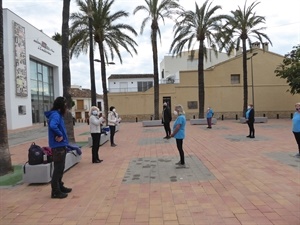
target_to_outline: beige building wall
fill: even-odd
[[[254,49],[258,54],[252,58],[253,67],[254,93],[256,116],[261,116],[265,115],[269,118],[276,118],[278,113],[280,118],[289,118],[294,109],[294,104],[299,101],[299,96],[290,94],[288,91],[289,87],[285,80],[277,77],[274,72],[276,68],[283,60],[283,56],[259,49]],[[216,117],[232,119],[242,116],[243,102],[243,82],[242,55],[239,56],[209,68],[204,72],[205,96],[205,108],[210,106],[214,109]],[[150,119],[154,112],[153,93],[153,87],[146,92],[130,93],[109,93],[109,106],[114,105],[122,118],[129,121]],[[194,101],[198,102],[198,86],[197,71],[180,71],[180,84],[160,84],[160,100],[159,104],[162,111],[163,97],[171,97],[172,110],[176,104],[182,104],[187,115],[187,119],[191,119],[194,115],[197,119],[198,109],[188,109],[188,101]],[[251,59],[247,61],[248,70],[248,103],[252,103]],[[231,74],[240,74],[240,84],[231,84]],[[250,56],[254,53],[249,53],[249,58]]]

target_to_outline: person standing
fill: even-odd
[[[52,152],[54,167],[53,173],[51,181],[51,198],[66,198],[72,190],[73,189],[65,187],[62,181],[63,173],[64,173],[66,153],[66,149],[69,144],[68,138],[65,126],[64,119],[63,118],[67,111],[66,101],[64,97],[57,97],[54,102],[51,110],[44,113],[44,114],[48,120],[48,138],[49,146],[52,150]]]
[[[170,122],[172,121],[172,117],[170,108],[166,102],[165,101],[163,105],[162,118],[162,123],[163,123],[166,134],[167,135],[163,138],[165,139],[169,139],[171,134]]]
[[[114,106],[111,106],[110,108],[110,112],[108,114],[108,123],[110,130],[110,139],[111,147],[113,147],[117,146],[114,141],[114,137],[116,129],[116,127],[119,123],[121,120],[118,115]]]
[[[211,129],[212,127],[212,118],[214,114],[214,112],[212,108],[210,107],[209,106],[206,112],[207,123],[208,127],[207,128]]]
[[[298,153],[294,156],[296,157],[300,157],[300,103],[296,103],[295,106],[296,111],[294,112],[292,122],[292,131],[296,140],[298,147]]]
[[[183,148],[183,140],[185,137],[185,128],[186,124],[185,111],[184,113],[183,108],[181,105],[177,105],[175,106],[174,115],[177,116],[177,117],[173,125],[173,132],[170,136],[175,138],[176,140],[177,149],[178,149],[180,157],[180,161],[177,163],[175,164],[178,165],[185,166],[185,160]]]
[[[252,104],[249,104],[246,114],[246,121],[248,125],[249,129],[249,135],[246,137],[251,138],[255,138],[254,121],[255,123],[255,112]]]
[[[101,135],[101,125],[103,124],[104,120],[104,118],[103,117],[99,117],[99,108],[95,106],[92,106],[90,112],[89,125],[90,123],[90,131],[92,138],[92,163],[100,163],[104,160],[100,160],[99,157],[99,150]]]

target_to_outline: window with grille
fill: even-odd
[[[231,84],[240,84],[240,74],[232,74],[231,77]]]

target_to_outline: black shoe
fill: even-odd
[[[59,198],[60,199],[65,198],[69,195],[67,193],[59,192],[56,193],[52,192],[51,194],[51,198]]]
[[[255,138],[255,136],[250,136],[250,138]]]
[[[297,154],[293,157],[298,157],[299,158],[300,157],[300,153]]]
[[[66,193],[70,193],[72,190],[72,188],[68,188],[63,186],[61,187],[60,188],[61,192]]]
[[[166,139],[170,139],[171,137],[172,136],[167,136]]]
[[[168,136],[166,136],[162,139],[168,139]]]
[[[245,137],[249,138],[252,136],[249,135]]]
[[[111,144],[111,147],[116,147],[118,145],[114,144]]]

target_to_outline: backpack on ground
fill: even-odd
[[[28,161],[29,165],[35,165],[42,164],[43,162],[43,157],[44,153],[43,149],[39,146],[34,143],[36,142],[33,142],[30,147],[28,151]]]

